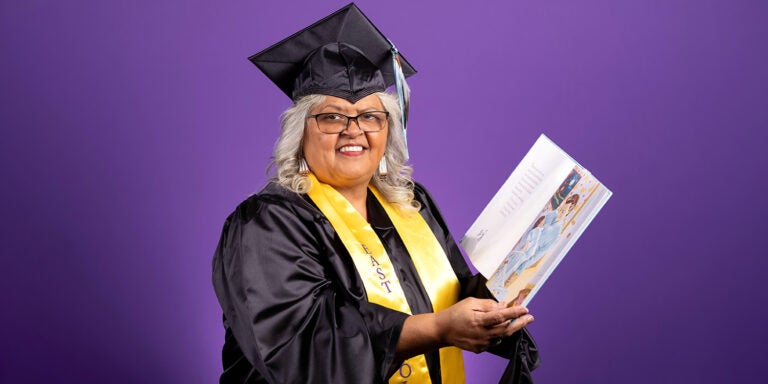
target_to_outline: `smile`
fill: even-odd
[[[343,153],[356,152],[361,152],[363,151],[363,147],[361,146],[344,146],[339,149],[339,151]]]

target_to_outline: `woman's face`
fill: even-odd
[[[306,122],[306,127],[304,135],[303,152],[310,169],[320,181],[337,188],[349,188],[368,184],[384,154],[388,131],[388,124],[379,132],[363,132],[354,121],[350,121],[347,129],[338,134],[329,134],[321,132],[318,127],[316,119],[310,118]],[[310,114],[329,113],[338,113],[350,116],[356,116],[369,111],[384,111],[383,105],[377,95],[370,95],[353,104],[344,99],[327,95],[324,101],[311,109]]]
[[[573,210],[574,204],[571,202],[563,202],[558,208],[557,210],[558,214],[556,221],[559,221],[563,219]]]

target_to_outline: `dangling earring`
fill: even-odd
[[[309,175],[310,171],[307,163],[305,159],[303,157],[299,159],[298,175],[305,176]]]
[[[379,173],[379,177],[383,179],[387,177],[388,172],[386,155],[384,156],[383,156],[380,162],[378,169]]]

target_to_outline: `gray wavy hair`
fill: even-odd
[[[397,96],[386,92],[375,93],[379,98],[389,115],[388,121],[389,127],[384,158],[386,159],[388,173],[385,178],[380,177],[378,169],[374,172],[371,182],[381,193],[388,202],[406,211],[417,211],[420,207],[419,202],[414,200],[412,173],[412,168],[406,164],[406,144],[400,121],[401,113]],[[322,95],[308,95],[300,99],[290,108],[283,112],[281,119],[281,133],[275,146],[273,157],[268,170],[274,165],[276,169],[276,175],[272,176],[272,180],[297,193],[304,194],[310,189],[310,183],[307,177],[298,173],[299,161],[302,156],[302,149],[303,139],[306,122],[312,108],[324,101],[326,96]]]

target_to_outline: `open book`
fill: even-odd
[[[518,305],[527,305],[535,294],[608,199],[613,194],[585,169],[545,136],[541,135],[536,142],[463,237],[460,243],[474,265],[488,280],[487,286],[497,299]]]

